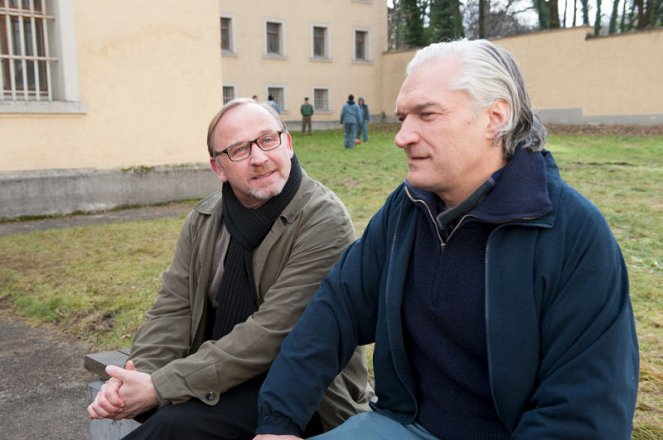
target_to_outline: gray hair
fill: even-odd
[[[214,153],[213,134],[216,127],[224,114],[233,108],[244,105],[256,105],[261,107],[268,111],[281,127],[284,133],[288,133],[287,127],[278,114],[270,105],[247,98],[237,98],[226,103],[212,119],[209,125],[207,135],[207,144],[210,157],[213,157]]]
[[[494,142],[503,144],[506,157],[510,158],[520,144],[533,151],[538,151],[544,148],[547,133],[538,116],[533,112],[521,72],[513,56],[506,50],[486,40],[460,40],[432,44],[417,51],[414,57],[407,66],[407,75],[411,74],[417,69],[428,62],[448,57],[457,57],[460,63],[460,71],[454,81],[450,86],[450,90],[467,92],[478,110],[485,109],[497,100],[505,100],[510,110],[508,122],[498,131]]]

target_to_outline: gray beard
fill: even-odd
[[[278,187],[272,191],[260,191],[252,189],[248,192],[250,196],[257,200],[266,201],[274,197],[279,195],[282,191],[284,187],[287,182],[284,178],[279,183]]]

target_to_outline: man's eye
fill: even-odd
[[[269,135],[265,136],[260,139],[261,143],[271,143],[275,141],[275,137],[272,135]]]
[[[247,144],[242,144],[244,145],[240,145],[232,149],[231,153],[234,154],[240,154],[245,152],[249,149],[249,145]]]

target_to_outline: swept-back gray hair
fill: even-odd
[[[257,105],[267,110],[271,114],[281,127],[284,133],[288,133],[287,127],[278,114],[271,106],[263,102],[258,102],[253,99],[245,98],[237,98],[226,103],[212,119],[209,125],[207,135],[207,144],[210,157],[213,157],[214,153],[213,135],[216,127],[223,116],[227,112],[232,108],[244,105]]]
[[[450,86],[450,90],[467,91],[477,110],[485,109],[497,100],[504,100],[508,105],[510,112],[508,121],[498,132],[494,142],[502,144],[507,158],[511,157],[519,144],[534,151],[540,150],[544,147],[547,133],[538,116],[533,112],[521,72],[513,56],[506,50],[486,40],[471,40],[464,39],[449,42],[435,43],[417,51],[414,57],[407,66],[407,75],[411,74],[421,66],[431,61],[454,56],[460,63],[460,71]]]

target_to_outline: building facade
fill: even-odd
[[[223,74],[223,100],[227,101],[235,97],[256,97],[263,102],[271,94],[280,106],[282,119],[294,124],[301,120],[300,107],[305,96],[315,108],[313,123],[319,127],[338,127],[340,111],[349,94],[364,97],[372,111],[380,111],[382,107],[382,55],[387,46],[387,0],[309,0],[305,2],[297,0],[254,0],[249,2],[241,0],[221,0],[219,24],[221,36],[221,54]]]

